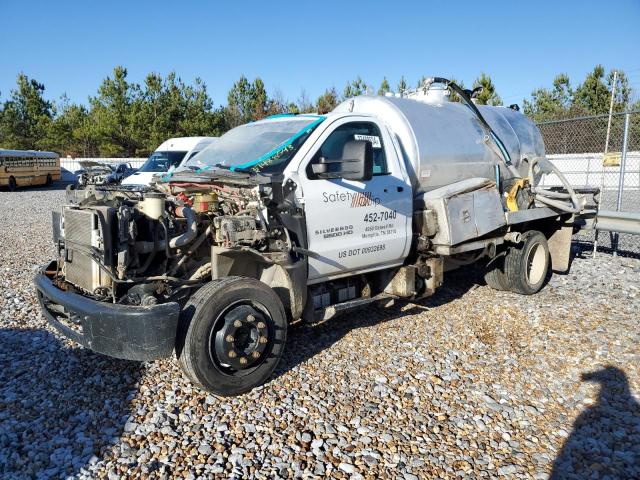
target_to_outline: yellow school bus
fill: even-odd
[[[15,190],[17,187],[35,185],[50,185],[53,181],[60,180],[60,162],[59,155],[54,152],[23,150],[14,150],[0,149],[0,187],[7,187],[11,190]]]

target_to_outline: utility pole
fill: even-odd
[[[610,106],[607,130],[604,151],[602,166],[601,184],[600,188],[599,201],[597,204],[596,221],[596,227],[597,225],[597,216],[604,199],[605,168],[604,163],[608,151],[613,110],[617,81],[618,71],[614,70],[613,82],[611,95]],[[593,257],[595,258],[598,240],[598,231],[596,228],[594,235]]]

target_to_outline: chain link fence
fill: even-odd
[[[590,206],[595,208],[598,201],[602,210],[640,212],[640,112],[615,113],[612,117],[608,149],[605,155],[605,147],[609,115],[601,115],[538,123],[544,140],[547,156],[566,177],[572,186],[588,196]],[[592,248],[595,241],[599,250],[623,254],[640,255],[640,236],[603,232],[581,231],[576,236],[575,241],[587,248]],[[559,179],[549,176],[542,181],[545,186],[553,186],[560,185]]]

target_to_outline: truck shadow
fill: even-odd
[[[481,268],[471,265],[450,272],[446,272],[443,287],[439,288],[433,296],[413,302],[406,309],[407,301],[397,301],[392,307],[386,308],[371,306],[362,308],[360,314],[345,313],[339,316],[317,324],[303,324],[294,325],[289,330],[286,347],[283,357],[275,371],[273,378],[277,378],[328,348],[341,339],[351,331],[372,326],[396,319],[415,314],[426,309],[436,307],[450,302],[461,297],[476,286],[484,284]]]
[[[136,385],[141,373],[141,364],[107,358],[84,349],[67,348],[53,334],[45,330],[26,330],[6,328],[0,331],[0,478],[63,478],[80,473],[82,468],[101,458],[107,449],[115,444],[122,433],[130,411],[130,402],[136,391]]]
[[[593,478],[608,478],[613,479],[640,478],[640,406],[631,393],[627,377],[622,369],[612,366],[608,366],[603,369],[582,374],[581,379],[587,382],[599,383],[599,391],[595,404],[584,411],[575,420],[572,431],[554,462],[550,480]]]

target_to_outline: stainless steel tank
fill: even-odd
[[[502,182],[515,176],[507,167],[483,129],[475,114],[464,104],[451,102],[427,103],[412,99],[393,97],[371,96],[359,96],[341,103],[334,111],[372,115],[385,122],[397,139],[412,180],[415,195],[473,177],[495,178],[495,165],[499,165]],[[528,161],[538,157],[544,157],[544,144],[538,128],[521,113],[508,108],[500,107],[479,106],[479,110],[503,143],[510,156],[513,165],[523,177],[527,176],[529,168]]]

